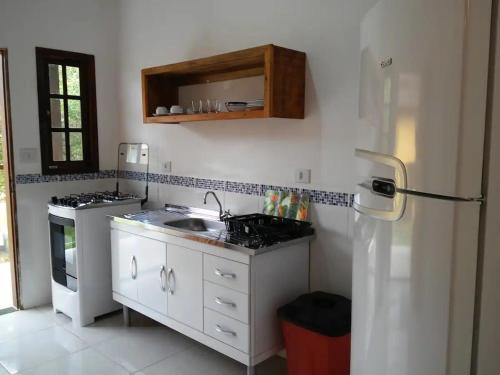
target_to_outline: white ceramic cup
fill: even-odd
[[[183,111],[183,107],[179,105],[173,105],[172,107],[171,105],[170,112],[172,113],[181,114],[185,111]]]
[[[155,114],[158,115],[165,115],[169,113],[168,109],[166,108],[168,107],[162,106],[158,106],[155,111]]]

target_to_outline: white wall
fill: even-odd
[[[155,170],[160,171],[159,160],[173,160],[174,174],[205,177],[226,178],[249,182],[284,184],[293,185],[294,167],[312,168],[313,186],[330,190],[350,191],[353,183],[352,172],[354,124],[357,119],[360,6],[358,1],[318,1],[288,0],[243,2],[194,0],[188,1],[145,1],[123,0],[120,15],[120,63],[119,68],[120,122],[123,126],[121,139],[137,139],[151,143]],[[195,123],[180,126],[170,125],[142,125],[140,70],[145,67],[170,63],[271,43],[307,52],[306,120],[255,120]]]
[[[41,1],[15,0],[0,0],[0,46],[8,48],[9,60],[15,170],[17,174],[30,173],[41,173],[39,152],[35,163],[22,163],[19,159],[19,148],[27,147],[40,149],[36,73],[35,46],[81,52],[95,55],[97,88],[100,163],[101,169],[114,168],[117,143],[116,134],[117,124],[116,95],[116,77],[115,73],[117,49],[116,0],[45,0]],[[89,181],[85,183],[67,183],[24,185],[18,185],[17,191],[18,207],[20,275],[21,277],[21,301],[25,307],[46,303],[50,301],[50,280],[46,204],[51,195],[63,195],[74,191],[95,190],[96,181]]]
[[[312,188],[351,193],[355,177],[352,172],[355,124],[357,120],[360,30],[360,23],[363,12],[373,1],[352,1],[256,0],[251,2],[222,0],[160,1],[121,0],[119,19],[119,109],[122,140],[148,142],[151,147],[152,171],[161,173],[163,161],[172,160],[173,174],[179,175]],[[209,122],[178,125],[154,125],[142,123],[140,69],[147,67],[166,64],[269,43],[303,51],[307,53],[306,120],[267,119]],[[351,296],[351,242],[349,237],[350,209],[316,204],[312,209],[312,219],[318,233],[312,247],[312,286]],[[202,191],[161,185],[152,187],[152,201],[158,205],[164,202],[202,205]],[[238,211],[258,210],[261,198],[230,193],[222,194],[227,208]],[[312,172],[312,185],[301,186],[294,183],[294,168],[310,168]]]
[[[0,0],[0,46],[9,48],[10,73],[16,173],[40,173],[39,155],[36,163],[21,163],[18,158],[20,147],[39,147],[38,116],[36,86],[35,45],[95,54],[96,60],[98,117],[101,169],[114,168],[116,144],[120,141],[141,141],[151,144],[152,170],[160,173],[163,160],[173,161],[173,173],[179,175],[292,186],[295,168],[312,168],[312,183],[303,187],[351,193],[354,178],[351,168],[353,159],[354,129],[357,119],[359,56],[359,27],[363,12],[377,0],[314,0],[238,1],[192,0],[188,1],[132,0]],[[306,120],[270,119],[196,123],[181,125],[143,125],[142,120],[140,70],[145,67],[175,62],[270,43],[307,52]],[[21,298],[26,307],[48,302],[50,298],[50,276],[45,202],[52,195],[108,187],[112,181],[89,181],[84,183],[18,185],[18,207],[20,238]],[[317,230],[317,237],[312,246],[312,286],[351,296],[351,270],[350,209],[316,204],[311,209],[311,218]],[[202,190],[153,184],[151,191],[151,206],[160,206],[165,202],[202,206]],[[260,210],[262,198],[230,193],[221,194],[225,205],[236,213]]]

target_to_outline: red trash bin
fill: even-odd
[[[277,311],[281,322],[287,354],[288,375],[348,375],[350,371],[350,353],[351,301],[344,297],[322,292],[315,292],[298,297],[295,301],[282,307]]]

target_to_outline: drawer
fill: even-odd
[[[249,320],[249,312],[248,308],[249,304],[249,295],[218,285],[208,281],[204,281],[204,306],[247,324]]]
[[[236,348],[237,349],[247,353],[249,352],[249,326],[234,319],[230,318],[206,308],[204,310],[204,333],[218,340]]]
[[[249,294],[249,269],[248,265],[236,262],[223,258],[206,254],[204,254],[204,279],[212,282],[244,293]]]

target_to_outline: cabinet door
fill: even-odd
[[[166,243],[146,238],[141,237],[138,249],[137,264],[137,284],[138,302],[147,307],[166,315],[167,311],[166,274],[166,262],[167,258],[166,247]]]
[[[168,244],[167,254],[168,276],[168,286],[169,290],[168,299],[168,316],[178,321],[201,331],[203,330],[203,298],[202,275],[202,253],[172,244]]]
[[[137,300],[137,290],[135,281],[136,271],[137,250],[140,249],[139,244],[139,237],[129,233],[114,229],[111,229],[111,244],[112,266],[112,290],[117,293],[130,299]]]

